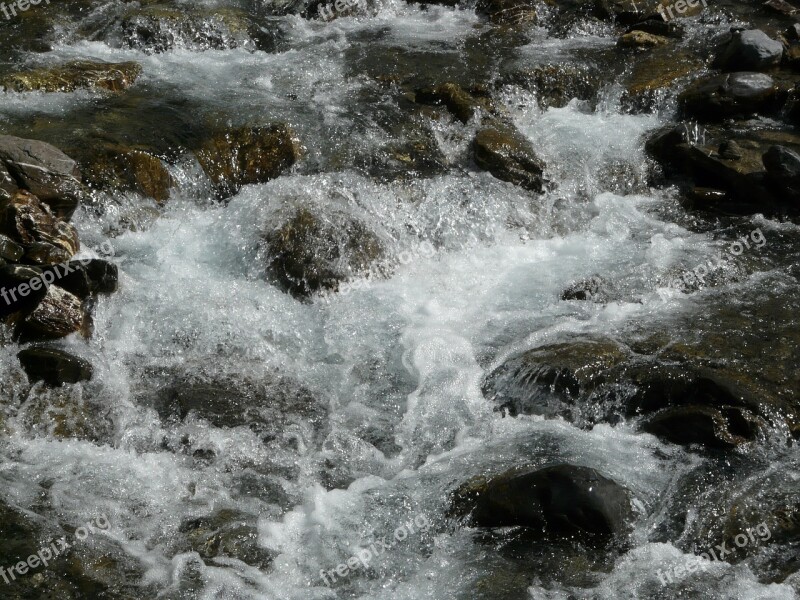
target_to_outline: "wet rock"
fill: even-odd
[[[647,419],[642,426],[643,430],[669,442],[682,445],[690,445],[695,444],[710,448],[726,449],[735,447],[755,440],[761,428],[759,421],[751,412],[739,407],[724,406],[717,408],[706,406],[691,405],[676,407],[664,410]]]
[[[32,310],[44,297],[46,292],[43,286],[34,291],[29,287],[32,280],[39,278],[42,272],[39,268],[20,265],[2,265],[0,269],[0,310],[0,317],[6,317],[12,314]],[[24,285],[22,289],[26,295],[20,294],[20,288]]]
[[[30,341],[61,338],[73,333],[81,331],[84,325],[84,314],[80,300],[65,290],[53,285],[48,288],[44,297],[36,308],[22,321],[20,329],[20,338],[24,341]]]
[[[636,30],[623,34],[618,40],[617,45],[624,48],[651,48],[668,44],[670,42],[669,38],[664,37],[641,31]]]
[[[12,262],[18,261],[22,256],[24,252],[24,248],[6,236],[0,234],[0,258]]]
[[[218,428],[247,427],[261,436],[265,443],[286,441],[287,436],[297,434],[304,436],[309,444],[320,442],[328,430],[328,419],[327,410],[311,391],[290,378],[271,373],[259,380],[242,379],[239,375],[195,373],[188,374],[168,372],[159,376],[159,380],[167,379],[167,384],[148,393],[141,399],[147,404],[153,406],[162,419],[169,421],[182,421],[190,416],[203,419]]]
[[[478,0],[477,11],[481,12],[487,15],[492,23],[499,25],[517,25],[527,23],[535,23],[537,18],[535,3],[530,0]]]
[[[479,109],[488,112],[494,111],[485,99],[475,97],[460,86],[454,83],[446,83],[432,87],[419,89],[415,94],[415,101],[422,104],[443,105],[457,118],[463,123],[470,121]]]
[[[267,127],[242,128],[216,135],[206,141],[196,153],[198,161],[217,189],[217,196],[221,199],[227,198],[237,193],[243,185],[263,183],[277,177],[301,158],[302,150],[299,140],[293,130],[284,123]]]
[[[4,168],[0,173],[0,179],[10,177],[14,180],[12,185],[7,183],[4,187],[7,199],[11,198],[19,187],[27,190],[51,207],[57,216],[69,219],[85,195],[85,191],[80,183],[80,174],[76,162],[55,147],[40,141],[24,139],[12,136],[2,135],[0,139],[0,164]]]
[[[613,295],[613,291],[610,284],[600,276],[596,275],[587,279],[575,282],[564,291],[561,296],[561,300],[574,300],[589,301],[597,303],[606,303],[612,300]]]
[[[378,261],[384,254],[383,246],[378,237],[359,221],[343,215],[328,215],[324,218],[319,217],[307,209],[301,208],[289,220],[265,236],[268,273],[292,294],[299,297],[306,297],[321,290],[336,290],[340,284],[350,278],[367,272],[370,266]]]
[[[65,383],[75,383],[91,379],[93,372],[92,365],[87,361],[62,350],[40,347],[32,347],[20,351],[17,356],[28,377],[31,382],[42,381],[51,386],[59,386]]]
[[[121,92],[132,86],[142,73],[142,68],[137,62],[110,63],[83,61],[76,61],[57,66],[13,73],[0,77],[0,88],[13,92],[41,91],[46,92],[71,92],[78,89],[95,88],[115,92]]]
[[[0,161],[0,202],[10,199],[19,189],[18,185],[2,161]]]
[[[17,193],[0,208],[0,231],[24,247],[25,251],[24,258],[37,264],[52,264],[66,261],[79,250],[80,246],[76,230],[72,225],[54,216],[49,207],[32,194],[22,191]]]
[[[615,341],[601,338],[595,339],[587,338],[556,343],[533,349],[509,359],[487,376],[481,389],[487,399],[496,403],[498,410],[506,410],[512,417],[521,414],[531,414],[552,417],[558,416],[571,417],[573,413],[569,407],[581,398],[586,398],[606,380],[606,371],[628,358],[628,352]]]
[[[627,534],[634,517],[629,493],[623,487],[590,468],[565,464],[540,469],[508,472],[488,479],[478,478],[468,482],[455,492],[452,510],[455,514],[468,517],[470,523],[478,527],[526,527],[545,537],[610,538]]]
[[[784,146],[774,145],[769,148],[762,158],[765,167],[767,171],[767,182],[775,189],[778,194],[786,195],[788,201],[797,205],[800,198],[800,154]]]
[[[246,514],[232,509],[223,509],[208,517],[193,519],[182,524],[180,530],[186,535],[192,550],[197,552],[204,560],[209,561],[222,557],[236,559],[259,569],[266,569],[271,564],[274,557],[270,551],[260,546],[257,523],[257,519]]]
[[[218,7],[212,12],[203,10],[192,12],[160,6],[145,6],[125,16],[119,26],[120,31],[119,40],[111,40],[124,47],[139,50],[148,54],[161,53],[178,48],[184,48],[196,51],[232,49],[242,47],[256,50],[259,44],[250,36],[252,27],[246,18],[246,14],[230,9]]]
[[[538,102],[542,108],[565,106],[574,98],[588,102],[592,105],[596,104],[598,92],[603,82],[601,69],[583,64],[560,64],[533,66],[528,66],[523,63],[515,66],[504,75],[502,83],[517,85],[535,93]]]
[[[674,87],[678,81],[689,77],[703,67],[703,61],[689,52],[669,46],[660,46],[651,49],[647,54],[638,58],[633,64],[630,71],[630,75],[625,78],[624,83],[627,92],[623,98],[625,105],[637,111],[651,111],[664,93]]]
[[[742,148],[739,145],[735,140],[724,140],[719,147],[719,157],[728,160],[740,160],[744,156]]]
[[[111,294],[117,290],[118,282],[118,268],[114,264],[102,259],[83,259],[42,268],[42,273],[51,272],[53,284],[69,292],[82,300],[94,294]]]
[[[765,74],[750,72],[739,72],[712,76],[702,79],[683,92],[679,97],[684,116],[710,122],[718,121],[731,117],[747,117],[755,113],[767,114],[776,111],[778,98],[778,89],[771,77]]]
[[[145,151],[121,146],[112,146],[102,149],[84,169],[84,178],[89,187],[109,192],[132,191],[162,203],[169,199],[174,182],[167,168],[160,159]]]
[[[771,38],[761,30],[755,29],[733,32],[730,39],[722,47],[719,51],[713,66],[724,71],[761,71],[780,64],[783,53],[783,47],[781,43]]]
[[[534,192],[543,193],[547,181],[543,177],[545,164],[536,154],[530,143],[519,132],[506,126],[498,125],[480,130],[473,141],[473,153],[476,164],[481,168],[488,171],[497,178],[514,184]]]

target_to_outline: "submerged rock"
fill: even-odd
[[[597,275],[588,278],[571,284],[561,295],[561,300],[574,300],[589,301],[597,303],[608,303],[614,296],[611,284],[601,277]]]
[[[131,87],[142,73],[142,66],[135,62],[108,63],[85,61],[74,61],[63,65],[13,73],[0,77],[0,88],[14,92],[42,91],[47,92],[69,92],[86,88],[96,88],[114,92],[119,92]]]
[[[28,377],[31,382],[42,381],[51,386],[59,386],[65,383],[75,383],[91,379],[93,372],[92,365],[87,361],[64,351],[52,348],[32,347],[20,351],[17,356]]]
[[[480,167],[488,171],[497,178],[514,184],[534,192],[540,193],[544,191],[546,181],[543,176],[545,164],[536,154],[529,141],[515,130],[499,124],[488,128],[480,130],[473,141],[473,153],[476,164]]]
[[[535,23],[537,19],[537,15],[535,4],[532,0],[478,0],[477,10],[487,15],[493,24],[502,25],[518,25],[528,23]]]
[[[212,561],[217,558],[237,559],[257,569],[267,569],[272,562],[274,556],[270,551],[259,544],[259,535],[256,518],[236,510],[222,509],[212,515],[187,521],[181,525],[180,530],[186,536],[192,550],[196,552],[206,561]]]
[[[647,419],[643,424],[642,429],[672,443],[683,445],[698,444],[708,448],[732,448],[755,440],[763,425],[751,412],[739,407],[724,406],[717,408],[709,406],[689,405],[666,409]]]
[[[299,297],[307,297],[316,292],[324,290],[337,290],[339,285],[352,277],[365,274],[385,253],[380,239],[361,222],[345,215],[327,215],[323,218],[302,207],[289,220],[265,236],[268,273],[292,294]]]
[[[0,134],[0,185],[5,191],[5,199],[10,199],[20,187],[30,192],[48,205],[60,217],[69,219],[85,195],[85,191],[80,183],[80,174],[76,162],[56,148],[44,142]],[[4,199],[0,192],[0,202]],[[6,184],[1,184],[5,177]]]
[[[478,527],[525,527],[545,537],[564,538],[611,538],[628,534],[634,517],[630,495],[625,488],[590,468],[565,464],[535,470],[512,471],[487,479],[483,477],[471,480],[459,488],[454,495],[452,510],[454,514],[467,517],[469,522]]]
[[[443,105],[458,119],[463,123],[469,122],[479,110],[489,113],[495,112],[487,98],[481,98],[470,93],[455,83],[449,82],[435,86],[418,89],[415,93],[415,101],[422,104]]]
[[[302,157],[302,147],[294,131],[286,123],[265,127],[245,127],[216,135],[207,140],[196,153],[200,165],[216,187],[218,198],[224,199],[234,195],[245,185],[250,184],[264,183],[279,176]]]

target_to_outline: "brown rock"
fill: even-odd
[[[631,48],[650,48],[665,45],[670,41],[668,38],[636,30],[624,34],[619,38],[617,43],[620,47]]]
[[[16,193],[12,199],[6,203],[0,212],[0,230],[25,248],[25,258],[37,264],[51,264],[65,260],[77,253],[80,247],[77,233],[74,227],[68,223],[55,217],[49,207],[32,194],[22,191]]]
[[[20,338],[25,341],[43,339],[54,339],[63,337],[81,330],[84,324],[84,314],[80,300],[75,296],[56,286],[50,286],[44,298],[38,306],[22,321],[20,329]]]
[[[98,88],[116,92],[122,91],[133,85],[143,70],[137,62],[108,63],[85,61],[75,61],[58,66],[13,73],[0,78],[0,87],[7,91],[16,92],[38,91],[49,92],[70,92],[83,88]]]
[[[498,125],[480,130],[473,141],[473,151],[476,164],[498,178],[538,193],[543,193],[546,181],[543,177],[545,164],[535,153],[531,145],[519,132],[506,126]]]
[[[161,160],[145,151],[118,146],[111,146],[103,149],[85,169],[85,179],[90,187],[107,191],[133,191],[162,203],[169,199],[170,189],[174,184],[173,178]]]
[[[242,128],[212,137],[196,153],[198,161],[217,189],[217,195],[221,200],[237,193],[243,185],[262,183],[274,179],[300,159],[302,155],[302,147],[294,131],[286,123],[266,127]]]

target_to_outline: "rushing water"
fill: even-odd
[[[226,205],[215,204],[196,166],[187,159],[173,168],[180,187],[158,217],[127,230],[136,198],[116,198],[105,211],[85,207],[74,219],[87,247],[111,238],[121,275],[119,292],[98,302],[91,341],[68,340],[65,347],[93,360],[95,379],[69,392],[85,412],[94,441],[58,440],[42,425],[31,426],[39,400],[25,398],[9,424],[17,431],[0,446],[4,498],[56,522],[78,524],[105,514],[111,530],[86,542],[86,556],[107,554],[130,568],[128,586],[143,585],[144,597],[289,599],[646,598],[675,597],[658,583],[657,570],[689,562],[669,517],[674,505],[688,502],[690,515],[703,514],[706,499],[681,497],[676,483],[688,474],[717,468],[697,455],[638,432],[634,422],[583,430],[561,420],[503,416],[481,395],[481,379],[509,356],[567,332],[610,334],[651,328],[671,331],[677,340],[713,299],[731,292],[724,287],[689,296],[667,286],[674,273],[715,256],[726,233],[695,226],[683,215],[671,190],[647,189],[642,137],[664,123],[658,114],[638,115],[621,112],[617,87],[609,80],[596,109],[576,100],[561,108],[540,109],[533,94],[513,87],[504,91],[513,120],[545,160],[553,189],[536,198],[485,173],[464,169],[425,179],[378,183],[352,168],[336,169],[330,157],[366,154],[392,138],[374,123],[397,107],[368,104],[376,84],[357,74],[366,55],[387,56],[396,45],[425,54],[460,52],[481,26],[473,11],[432,7],[426,11],[397,2],[381,6],[375,17],[321,23],[282,17],[283,46],[276,52],[174,50],[157,56],[68,38],[36,62],[81,58],[139,61],[144,67],[141,94],[184,99],[188,114],[176,114],[177,121],[192,121],[194,107],[226,111],[242,121],[264,114],[293,123],[309,150],[303,166],[266,184],[246,187]],[[447,518],[448,493],[471,475],[556,461],[591,466],[632,490],[639,515],[631,547],[598,565],[574,552],[520,551],[487,542]],[[299,302],[265,281],[259,243],[263,234],[300,202],[339,210],[364,220],[386,244],[395,266],[392,277],[366,279],[346,292]],[[285,377],[306,388],[326,408],[321,423],[279,416],[269,441],[247,427],[216,427],[194,416],[179,422],[160,417],[152,399],[170,378],[242,384]],[[230,558],[206,561],[176,541],[185,521],[211,515],[223,508],[237,510],[254,524],[255,545],[273,558],[260,569]],[[792,584],[761,584],[747,566],[717,562],[683,582],[684,597],[794,599]],[[0,124],[34,118],[68,124],[104,102],[96,93],[24,94],[2,99]],[[321,577],[364,547],[414,520],[424,525],[330,587]],[[768,467],[761,484],[796,486],[798,454],[779,440],[768,440],[757,453]],[[616,281],[622,300],[605,305],[560,301],[564,287],[595,272]],[[431,124],[449,160],[465,164],[471,126],[439,120]],[[771,285],[769,263],[755,249],[742,259],[737,295]],[[547,41],[542,51],[557,57],[614,44],[602,31]],[[795,227],[754,216],[748,228],[760,228],[767,240],[796,233]],[[14,344],[8,344],[0,361],[7,394],[19,377]],[[516,49],[522,60],[534,60],[535,45]],[[178,126],[166,123],[166,137]]]

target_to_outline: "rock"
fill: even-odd
[[[110,192],[121,191],[132,191],[162,203],[169,199],[174,182],[167,168],[160,159],[144,151],[115,145],[103,148],[84,169],[85,182],[92,188]]]
[[[668,38],[641,31],[635,30],[624,34],[618,39],[617,45],[624,48],[651,48],[668,44],[670,41]]]
[[[0,317],[6,317],[15,313],[32,311],[44,297],[46,292],[42,286],[37,290],[30,290],[30,282],[41,275],[41,269],[19,265],[2,265],[0,269],[0,296],[2,300],[0,304]],[[23,283],[26,287],[21,290],[26,291],[25,295],[20,294],[20,287]]]
[[[296,297],[306,297],[323,290],[336,290],[340,284],[355,276],[367,273],[369,267],[384,255],[382,243],[362,222],[343,215],[332,215],[321,218],[302,207],[289,220],[265,236],[268,259],[268,273]]]
[[[497,410],[506,410],[512,416],[524,414],[571,417],[572,411],[569,406],[574,404],[580,399],[585,399],[602,384],[607,381],[606,372],[612,367],[623,362],[628,356],[628,352],[615,341],[601,338],[595,339],[587,338],[555,343],[536,348],[509,359],[487,376],[482,387],[484,396],[497,405]]]
[[[783,47],[781,43],[770,38],[767,34],[759,29],[733,32],[729,41],[721,47],[713,66],[727,72],[740,71],[761,71],[780,64],[783,53]]]
[[[719,157],[728,160],[740,160],[744,156],[742,148],[739,145],[735,140],[724,140],[719,147]]]
[[[51,207],[57,216],[67,219],[71,217],[86,192],[80,184],[80,174],[76,162],[55,147],[40,141],[24,139],[12,136],[0,135],[0,163],[4,168],[0,175],[6,173],[15,180],[13,186],[5,187],[7,200],[14,195],[17,186],[27,190]]]
[[[18,261],[24,253],[24,248],[6,236],[0,234],[0,258],[12,262]]]
[[[217,189],[218,198],[223,199],[236,194],[243,185],[263,183],[277,177],[301,158],[302,150],[300,143],[293,130],[284,123],[267,127],[242,128],[214,136],[204,143],[196,153],[198,161]]]
[[[541,159],[537,156],[529,142],[517,131],[505,126],[499,125],[479,130],[473,142],[473,153],[476,164],[481,168],[488,171],[497,178],[520,186],[528,190],[543,194],[546,182],[543,176],[545,165]]]
[[[476,10],[487,15],[493,24],[502,25],[518,25],[526,23],[536,23],[537,17],[535,3],[530,0],[479,0],[477,5]]]
[[[308,443],[322,442],[329,428],[327,410],[312,392],[297,382],[287,377],[269,373],[260,380],[242,379],[240,375],[193,373],[188,374],[167,372],[167,385],[156,389],[143,399],[144,404],[152,405],[162,419],[169,421],[182,421],[191,415],[205,420],[215,427],[224,428],[247,427],[261,436],[264,442],[279,440],[289,431],[302,432]],[[166,379],[162,374],[159,381]]]
[[[120,23],[120,39],[114,45],[135,49],[149,54],[162,53],[179,47],[194,51],[217,50],[227,50],[241,47],[256,50],[260,45],[250,35],[251,26],[248,22],[246,13],[227,8],[217,7],[213,12],[202,9],[196,12],[189,12],[184,9],[178,10],[162,6],[144,6],[125,16]]]
[[[731,117],[747,117],[755,113],[768,114],[776,110],[777,88],[772,78],[765,74],[749,72],[739,72],[712,76],[702,79],[680,94],[679,100],[684,116],[710,122],[718,121]]]
[[[422,104],[443,105],[458,119],[463,123],[470,121],[479,109],[488,113],[495,112],[486,99],[475,97],[457,84],[451,82],[428,88],[418,89],[415,93],[415,101]]]
[[[512,471],[488,479],[480,478],[468,482],[457,491],[454,498],[453,513],[469,517],[469,522],[478,527],[526,527],[542,537],[604,539],[627,535],[634,517],[629,493],[622,486],[587,467],[560,464],[536,470]]]
[[[624,80],[626,94],[623,98],[626,105],[637,111],[652,111],[659,99],[663,96],[663,92],[674,86],[678,80],[689,77],[703,67],[703,61],[690,53],[675,47],[662,45],[651,49],[647,54],[639,57],[634,61],[629,74]]]
[[[17,192],[19,188],[18,185],[2,161],[0,161],[0,202],[8,200]]]
[[[223,509],[210,516],[189,520],[181,525],[180,531],[186,535],[192,550],[196,552],[206,561],[212,561],[219,557],[232,558],[259,569],[267,569],[275,558],[271,552],[259,544],[259,536],[256,518],[235,510]]]
[[[31,382],[42,381],[51,386],[59,386],[65,383],[76,383],[82,381],[90,380],[93,374],[92,365],[87,361],[61,350],[41,347],[32,347],[20,351],[17,356],[28,377]]]
[[[55,217],[48,206],[31,193],[20,191],[0,209],[0,231],[24,247],[25,251],[24,258],[37,264],[51,264],[63,262],[75,254],[80,248],[77,232],[72,225]]]
[[[585,101],[594,106],[597,101],[598,92],[603,82],[602,70],[592,65],[580,64],[560,64],[528,66],[526,61],[519,61],[503,76],[502,83],[507,84],[517,85],[535,93],[537,101],[542,108],[547,108],[551,106],[559,108],[565,106],[574,98]]]
[[[613,295],[610,284],[600,276],[595,275],[590,278],[575,282],[568,287],[561,295],[561,300],[574,300],[589,301],[597,303],[606,303],[610,301]]]
[[[786,195],[788,200],[793,203],[799,210],[798,201],[800,197],[800,154],[784,146],[774,145],[769,148],[762,158],[765,167],[767,171],[767,182],[775,189],[777,193]]]
[[[699,444],[705,447],[727,449],[755,440],[762,426],[752,413],[740,407],[723,406],[719,408],[708,406],[689,405],[670,408],[661,411],[644,421],[641,429],[671,443],[683,445]]]
[[[45,92],[71,92],[78,89],[95,88],[116,92],[124,91],[133,85],[142,72],[142,67],[137,62],[110,63],[83,61],[74,61],[62,65],[8,74],[0,78],[0,88],[12,92],[40,91]]]
[[[84,314],[80,300],[65,290],[53,285],[48,288],[44,297],[37,307],[22,321],[19,331],[20,339],[24,341],[31,341],[43,339],[57,339],[79,331],[84,327]]]
[[[93,294],[109,294],[117,291],[118,281],[118,268],[114,264],[102,259],[84,259],[43,268],[43,272],[52,272],[54,284],[71,293],[82,300]]]

